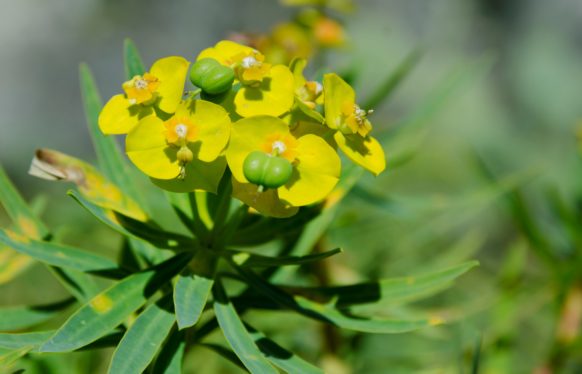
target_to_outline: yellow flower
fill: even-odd
[[[380,173],[385,169],[386,163],[384,152],[378,141],[369,135],[372,126],[367,116],[372,112],[361,109],[355,102],[355,91],[345,81],[335,74],[325,74],[324,79],[324,99],[325,117],[327,126],[335,131],[334,139],[339,147],[352,161],[376,175]]]
[[[343,45],[345,42],[345,34],[342,25],[336,21],[328,17],[321,16],[314,22],[313,27],[313,33],[315,38],[319,44],[325,47],[337,47]]]
[[[126,150],[129,158],[142,172],[155,179],[155,183],[161,187],[172,191],[181,192],[192,191],[198,189],[215,192],[226,165],[224,158],[220,156],[229,139],[231,126],[228,114],[223,108],[215,104],[201,100],[187,100],[180,103],[174,115],[165,121],[154,115],[144,118],[126,137]]]
[[[309,37],[305,29],[297,24],[289,22],[290,23],[282,23],[276,26],[272,31],[270,35],[256,41],[257,48],[266,55],[268,60],[275,63],[288,64],[294,58],[307,58],[311,56],[313,52],[313,46]]]
[[[306,115],[318,123],[322,123],[325,121],[323,117],[316,109],[317,105],[322,105],[324,101],[323,87],[318,81],[307,81],[303,74],[303,72],[307,64],[307,59],[297,58],[290,63],[290,68],[293,74],[295,81],[295,101],[296,107]]]
[[[124,93],[112,97],[103,108],[99,116],[99,127],[104,134],[124,134],[130,131],[144,118],[154,114],[154,107],[166,113],[173,113],[182,99],[185,81],[189,66],[189,62],[181,57],[171,56],[159,60],[154,63],[149,72],[134,77],[122,85]]]
[[[196,59],[212,58],[224,65],[233,68],[240,83],[240,86],[234,97],[235,112],[244,118],[257,115],[265,115],[280,116],[289,110],[293,104],[294,96],[294,82],[292,73],[285,65],[272,65],[266,62],[264,56],[255,49],[230,41],[221,41],[213,47],[203,50]]]
[[[292,215],[297,211],[297,207],[312,204],[325,198],[337,183],[339,178],[341,165],[339,157],[333,148],[321,138],[312,134],[303,134],[296,136],[290,132],[288,125],[280,119],[272,116],[257,116],[242,119],[235,123],[232,128],[231,138],[226,153],[227,161],[233,176],[233,196],[266,215],[278,217],[283,217]],[[289,161],[292,166],[292,173],[290,179],[284,184],[279,187],[262,191],[257,185],[250,183],[245,175],[244,167],[245,161],[250,154],[257,151],[262,151],[270,157],[281,157]]]

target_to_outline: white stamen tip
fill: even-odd
[[[146,80],[142,78],[143,79],[137,79],[134,84],[134,86],[138,89],[146,89],[148,86],[148,84]]]
[[[244,58],[243,59],[241,63],[242,66],[247,69],[256,66],[260,64],[260,63],[257,59],[252,56],[248,56]]]
[[[179,123],[181,124],[176,125],[174,129],[175,133],[177,134],[179,138],[185,138],[187,134],[188,130],[187,126],[183,124]]]
[[[323,85],[321,83],[317,82],[315,82],[315,94],[318,95],[323,91]]]
[[[272,145],[272,151],[276,153],[277,154],[281,154],[285,152],[287,148],[284,142],[280,141],[274,141]]]

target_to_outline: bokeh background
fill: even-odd
[[[330,280],[338,284],[360,279],[416,274],[475,258],[482,263],[451,290],[417,307],[449,311],[454,324],[421,332],[394,336],[337,334],[337,345],[323,349],[317,328],[291,316],[288,328],[277,330],[273,319],[273,334],[309,359],[326,360],[330,373],[469,372],[478,350],[483,373],[581,372],[582,355],[573,348],[564,349],[557,332],[567,294],[578,286],[580,276],[572,269],[568,282],[557,281],[556,271],[541,260],[523,218],[516,218],[515,201],[527,207],[526,217],[533,221],[553,254],[566,261],[581,248],[570,243],[568,230],[548,205],[549,196],[559,195],[566,210],[575,209],[582,185],[576,130],[582,116],[582,2],[574,0],[360,0],[354,14],[334,14],[344,23],[349,39],[348,46],[327,55],[324,64],[331,70],[357,70],[356,91],[366,99],[412,50],[420,50],[423,57],[386,103],[378,107],[372,118],[376,131],[384,135],[389,169],[378,178],[366,177],[347,199],[326,238],[325,245],[345,248],[343,258],[333,263]],[[66,186],[42,181],[26,175],[35,148],[53,148],[89,161],[94,157],[78,90],[78,63],[90,64],[104,98],[118,93],[124,77],[122,53],[123,38],[134,39],[147,65],[165,55],[181,55],[191,59],[201,50],[234,32],[268,32],[275,24],[288,20],[297,10],[269,0],[159,1],[148,0],[0,0],[0,162],[25,196],[44,208],[44,217],[65,241],[91,247],[93,239],[106,247],[117,240],[107,229],[98,226],[65,195]],[[18,281],[0,286],[0,305],[48,301],[61,292],[38,267]],[[237,372],[205,350],[190,357],[192,372]],[[73,370],[104,369],[100,357],[78,353]]]

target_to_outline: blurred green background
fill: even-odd
[[[480,367],[484,373],[582,372],[581,345],[566,349],[555,338],[565,295],[580,282],[574,267],[567,281],[556,281],[558,269],[545,265],[523,219],[516,219],[515,200],[521,201],[553,254],[564,261],[581,249],[570,243],[567,230],[576,230],[577,218],[568,228],[548,206],[548,191],[558,191],[566,208],[575,210],[582,175],[575,132],[582,115],[582,2],[573,0],[411,0],[407,1],[361,0],[352,15],[337,15],[346,27],[350,43],[343,49],[329,54],[325,61],[330,70],[357,69],[356,93],[366,99],[412,50],[420,49],[423,58],[386,104],[377,107],[372,119],[377,134],[384,134],[389,170],[377,178],[366,176],[348,198],[326,237],[325,246],[340,246],[346,250],[333,265],[329,277],[336,284],[361,279],[417,274],[476,257],[482,266],[464,277],[453,289],[415,308],[445,310],[456,323],[412,334],[390,336],[345,334],[335,337],[338,346],[321,349],[326,343],[314,329],[296,329],[306,322],[293,316],[286,330],[277,329],[277,320],[259,315],[252,317],[274,326],[272,335],[308,358],[336,357],[327,363],[330,373],[471,372],[478,341],[482,341]],[[45,218],[64,240],[91,248],[95,243],[112,249],[118,240],[109,230],[98,225],[64,194],[67,187],[35,179],[26,173],[35,148],[53,148],[89,161],[94,157],[81,106],[77,75],[79,61],[90,63],[104,98],[119,92],[124,75],[121,50],[124,37],[133,38],[147,64],[164,55],[181,55],[192,60],[200,50],[237,31],[268,32],[276,23],[288,20],[296,11],[269,0],[160,1],[24,0],[4,3],[0,17],[0,162],[27,198],[45,197]],[[17,281],[0,286],[0,304],[49,301],[61,291],[38,266]],[[199,351],[191,356],[193,372],[237,372],[207,351]],[[99,359],[83,355],[78,361],[79,373],[91,365],[98,371]]]

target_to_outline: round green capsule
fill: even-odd
[[[288,182],[292,176],[293,168],[290,162],[284,158],[276,156],[272,156],[260,151],[253,151],[244,159],[243,170],[245,176],[251,183],[268,188],[274,189],[282,186]]]
[[[222,65],[214,59],[210,58],[205,58],[194,63],[190,71],[190,79],[193,84],[200,88],[203,92],[214,95],[223,93],[227,91],[231,88],[235,78],[235,74],[232,68]]]

